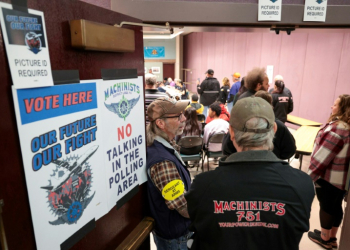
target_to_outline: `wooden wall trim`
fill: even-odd
[[[170,63],[176,63],[176,60],[174,59],[145,59],[144,62],[155,62]]]

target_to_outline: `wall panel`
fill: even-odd
[[[247,33],[233,33],[234,35],[234,51],[232,55],[233,59],[233,66],[231,72],[230,70],[231,73],[238,72],[240,73],[242,77],[246,74],[247,70],[245,66],[247,60],[246,56],[247,38]]]
[[[293,95],[294,105],[293,115],[299,116],[300,97],[302,90],[302,84],[304,71],[306,51],[308,37],[308,33],[297,33],[289,36],[285,34],[280,34],[282,37],[281,51],[279,65],[279,70],[274,70],[274,75],[280,74],[284,77],[284,81],[286,85],[291,91]]]
[[[219,81],[224,77],[229,77],[232,84],[232,73],[237,70],[243,76],[254,67],[265,67],[269,65],[274,65],[274,75],[279,74],[283,75],[286,86],[293,92],[294,106],[293,115],[325,123],[330,113],[330,107],[337,96],[343,93],[350,94],[348,75],[350,67],[350,33],[327,33],[323,32],[305,33],[293,33],[289,36],[284,33],[277,35],[273,33],[231,33],[227,32],[217,33],[202,33],[202,39],[194,44],[188,37],[195,36],[199,33],[193,33],[185,36],[184,47],[189,46],[195,50],[202,49],[201,53],[197,59],[184,60],[184,67],[200,69],[192,75],[192,79],[199,77],[203,78],[203,74],[208,67],[213,68]],[[214,36],[225,39],[223,44],[217,39],[212,41]],[[210,59],[215,56],[215,64],[209,64]],[[202,63],[194,64],[196,60]]]
[[[302,85],[302,91],[299,97],[300,99],[299,116],[320,122],[325,122],[330,114],[330,106],[333,102],[335,90],[335,86],[330,83],[336,82],[342,47],[343,39],[343,34],[333,34],[330,36],[326,36],[321,33],[314,33],[309,35],[305,60],[304,73]]]
[[[328,86],[335,86],[335,91],[333,99],[336,99],[340,94],[344,94],[345,93],[350,94],[350,79],[349,75],[350,67],[350,34],[344,34],[343,42],[342,51],[338,73],[338,75],[337,79],[333,79],[329,84]]]

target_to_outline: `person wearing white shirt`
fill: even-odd
[[[221,113],[221,108],[219,104],[220,103],[214,103],[209,106],[209,110],[208,114],[213,120],[205,126],[204,131],[203,142],[204,140],[205,147],[209,149],[209,151],[216,152],[221,151],[222,145],[222,143],[211,143],[208,145],[209,140],[212,135],[222,133],[227,133],[229,128],[229,124],[228,122],[224,120],[219,118],[219,117]]]

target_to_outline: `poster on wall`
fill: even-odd
[[[274,66],[272,65],[267,65],[266,69],[266,73],[269,79],[269,84],[272,84],[274,79],[273,76],[273,70]]]
[[[28,9],[28,13],[19,11],[13,9],[11,4],[0,2],[0,19],[3,38],[6,49],[10,70],[14,87],[17,88],[27,88],[47,86],[52,86],[53,84],[47,38],[45,28],[44,12]]]
[[[105,183],[107,187],[108,210],[117,204],[115,203],[119,200],[135,187],[144,183],[147,179],[145,168],[146,164],[145,119],[143,91],[143,78],[139,77],[134,79],[116,80],[104,81],[98,84],[100,91],[99,106],[103,122],[100,126],[104,132],[103,137],[104,150],[103,154],[106,174]]]
[[[147,58],[164,58],[165,56],[165,47],[163,46],[153,46],[149,47],[144,47],[144,57]]]
[[[160,74],[160,67],[152,67],[152,73],[155,74]]]
[[[281,21],[282,1],[283,0],[259,0],[258,20],[259,21]]]
[[[303,21],[309,21],[324,22],[326,21],[327,1],[325,0],[305,0],[304,15]]]
[[[37,249],[60,249],[60,245],[68,238],[93,219],[97,220],[107,213],[106,188],[104,184],[105,174],[103,160],[103,145],[101,116],[98,107],[96,83],[84,83],[25,89],[12,89],[26,181],[35,235]]]

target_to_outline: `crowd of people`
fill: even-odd
[[[274,86],[269,91],[269,81],[264,68],[253,68],[244,78],[236,71],[232,76],[233,83],[231,87],[227,76],[222,81],[222,86],[214,76],[214,70],[210,69],[206,71],[206,79],[197,86],[197,93],[192,94],[190,102],[186,87],[178,81],[174,81],[184,98],[178,101],[157,89],[152,77],[146,75],[146,114],[148,124],[146,129],[147,151],[146,169],[148,178],[147,187],[150,215],[155,219],[154,240],[158,249],[299,249],[299,243],[304,232],[308,232],[308,238],[327,250],[337,247],[336,235],[343,218],[342,203],[346,192],[345,188],[350,159],[350,95],[345,94],[336,99],[331,109],[332,113],[326,125],[321,128],[316,138],[308,173],[301,171],[290,166],[286,160],[292,157],[296,151],[295,139],[285,124],[288,114],[293,111],[293,98],[290,90],[286,87],[282,75],[277,75],[274,80]],[[181,149],[177,144],[183,137],[203,137],[203,148],[215,152],[222,151],[224,157],[220,158],[218,167],[213,171],[208,171],[197,175],[192,182],[188,166],[181,158]],[[320,206],[320,220],[321,228],[309,232],[309,222],[312,203],[316,193]],[[222,143],[209,144],[209,139],[216,134],[224,134]],[[202,123],[198,119],[198,115],[204,115],[206,119]],[[154,96],[147,98],[147,93]]]

